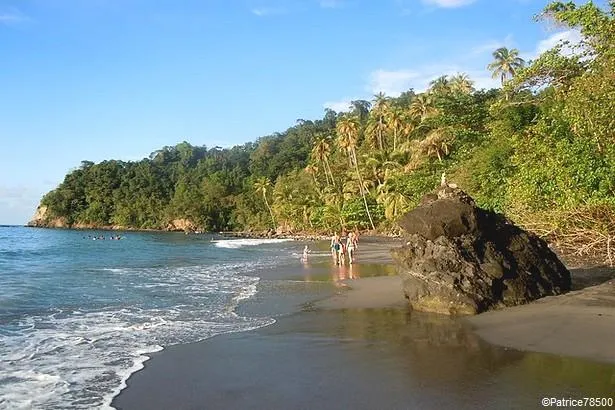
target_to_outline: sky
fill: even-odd
[[[24,224],[31,218],[42,195],[57,186],[83,160],[98,162],[108,159],[139,160],[158,149],[186,140],[194,145],[231,147],[289,128],[299,119],[322,119],[325,108],[344,111],[351,99],[370,99],[381,91],[392,97],[411,88],[421,92],[433,78],[446,74],[467,73],[478,88],[497,87],[486,67],[497,47],[517,48],[525,59],[532,59],[561,39],[574,38],[578,33],[532,20],[546,6],[546,0],[121,0],[0,0],[0,169],[0,224]]]

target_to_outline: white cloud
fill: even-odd
[[[569,42],[569,44],[564,46],[561,52],[565,55],[569,55],[574,54],[574,47],[580,43],[582,38],[580,31],[574,29],[570,29],[562,32],[556,33],[552,35],[546,39],[539,42],[537,46],[537,54],[540,54],[552,48],[561,43],[565,42]]]
[[[474,88],[477,90],[485,89],[500,88],[501,86],[500,80],[492,78],[487,70],[470,70],[465,72],[474,83]]]
[[[487,89],[499,87],[500,85],[497,79],[492,78],[487,70],[471,69],[456,65],[432,65],[418,68],[419,69],[384,70],[380,69],[371,73],[367,90],[373,94],[382,92],[388,96],[395,97],[399,96],[401,93],[412,89],[416,92],[423,92],[429,87],[429,83],[442,75],[453,76],[460,73],[466,73],[474,83],[475,89]]]
[[[432,5],[439,7],[446,8],[453,8],[465,6],[475,2],[477,0],[422,0],[423,4]]]
[[[367,87],[369,91],[375,94],[382,92],[390,96],[397,96],[402,92],[414,87],[417,84],[423,81],[423,73],[409,69],[393,70],[388,70],[380,69],[371,73],[369,83]]]
[[[513,37],[510,33],[502,40],[489,40],[483,43],[473,47],[470,51],[472,55],[478,55],[486,53],[491,53],[497,49],[501,47],[505,47],[510,48],[514,47],[514,42]]]
[[[347,112],[351,110],[350,104],[353,99],[341,99],[343,100],[325,102],[323,105],[324,108],[328,108],[336,112]]]
[[[539,41],[534,51],[522,54],[521,57],[527,61],[535,59],[543,53],[551,49],[561,43],[568,42],[568,44],[563,46],[560,54],[568,56],[575,54],[579,51],[579,45],[582,39],[581,32],[575,29],[571,29],[555,33],[543,40]]]

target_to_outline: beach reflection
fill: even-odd
[[[479,395],[485,403],[489,402],[494,408],[511,408],[505,398],[516,397],[517,403],[538,403],[539,398],[566,395],[573,397],[611,397],[615,389],[615,366],[586,360],[539,353],[522,352],[489,344],[483,341],[461,320],[445,316],[413,312],[402,309],[348,309],[333,311],[319,311],[318,315],[328,319],[316,321],[321,327],[312,329],[315,334],[320,334],[329,339],[345,340],[347,344],[347,352],[357,355],[356,360],[366,365],[366,361],[373,361],[372,365],[384,365],[398,375],[402,374],[408,386],[446,390],[448,395],[463,396],[470,400],[473,395]],[[367,354],[375,349],[378,355]]]
[[[361,277],[359,265],[354,264],[352,265],[335,265],[331,267],[331,273],[332,281],[338,286],[343,286],[343,281],[349,279],[357,279]]]

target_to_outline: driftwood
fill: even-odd
[[[581,257],[587,257],[610,266],[615,266],[615,211],[605,207],[596,207],[587,209],[580,209],[556,215],[540,215],[542,221],[536,221],[536,216],[530,219],[524,216],[516,217],[518,224],[531,231],[553,244],[564,253]]]

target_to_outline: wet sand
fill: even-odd
[[[474,324],[476,332],[464,320],[409,311],[404,302],[400,280],[391,268],[388,249],[396,243],[365,240],[358,263],[351,268],[332,265],[325,243],[320,245],[309,263],[262,273],[258,294],[239,307],[238,313],[248,315],[274,315],[277,324],[248,332],[222,335],[194,344],[173,346],[153,355],[143,371],[135,373],[128,381],[128,387],[112,403],[119,409],[342,409],[411,409],[540,408],[541,397],[613,397],[615,390],[615,366],[569,357],[509,349],[485,342],[497,327],[498,317],[508,311],[494,312],[490,323]]]
[[[544,298],[531,304],[509,308],[499,311],[489,312],[467,319],[470,324],[474,326],[476,333],[488,342],[517,349],[579,357],[599,361],[615,363],[615,280],[603,284],[572,292],[564,295]]]

